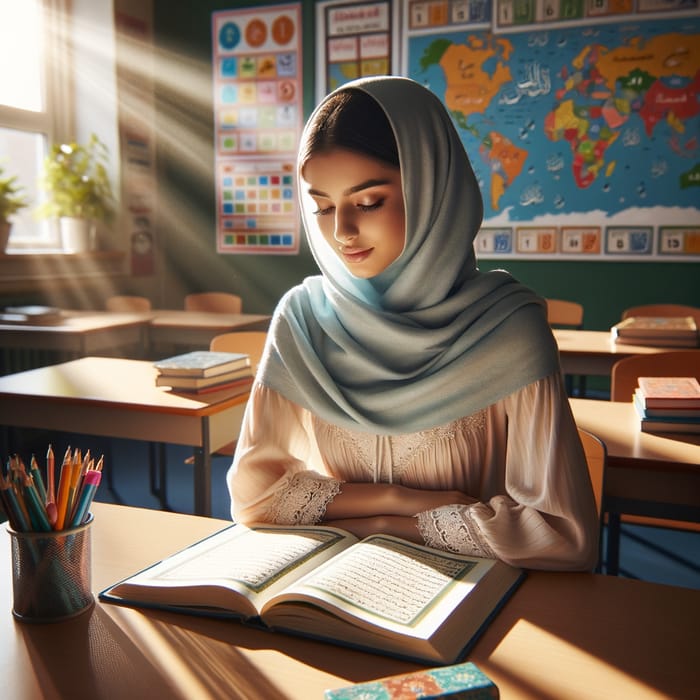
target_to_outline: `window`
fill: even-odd
[[[71,96],[70,70],[65,40],[67,19],[64,9],[65,0],[0,0],[0,64],[3,68],[0,74],[0,163],[8,176],[16,176],[30,204],[13,217],[9,252],[20,252],[27,249],[42,250],[59,248],[58,237],[54,228],[46,221],[38,221],[33,213],[41,198],[38,179],[48,144],[65,136],[69,131]]]

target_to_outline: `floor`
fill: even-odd
[[[654,582],[687,587],[700,590],[700,532],[688,531],[623,524],[620,551],[620,575]],[[69,443],[85,451],[88,447],[93,455],[105,453],[105,470],[112,470],[113,492],[104,478],[95,500],[151,508],[161,508],[160,500],[151,492],[148,443],[125,440],[111,440],[89,436],[64,436],[66,444],[53,444],[56,454],[63,454]],[[167,506],[174,511],[193,513],[193,467],[184,462],[192,452],[185,447],[167,446]],[[212,516],[224,519],[230,518],[228,494],[225,483],[225,475],[230,463],[230,457],[214,457],[212,467]],[[46,436],[35,435],[31,441],[44,446]],[[29,443],[22,449],[16,449],[22,454],[31,449]]]

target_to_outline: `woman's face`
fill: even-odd
[[[310,157],[302,171],[302,189],[309,225],[316,224],[320,233],[353,275],[360,278],[371,278],[381,273],[402,253],[405,242],[405,214],[400,169],[376,159],[341,147]]]

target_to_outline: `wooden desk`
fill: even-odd
[[[140,354],[145,342],[146,330],[149,320],[144,314],[64,311],[61,323],[46,325],[0,324],[0,347],[7,350],[28,349],[64,353],[74,357],[103,353],[112,354],[116,351],[132,347]]]
[[[700,434],[647,433],[640,430],[638,417],[632,403],[571,398],[570,402],[577,425],[597,435],[606,445],[608,453],[604,495],[604,507],[609,515],[607,573],[616,574],[619,542],[619,517],[622,513],[700,522]]]
[[[267,315],[251,314],[236,314],[177,310],[158,310],[151,313],[148,332],[151,350],[160,347],[170,347],[177,350],[194,349],[194,348],[207,349],[213,336],[228,332],[248,330],[267,330],[271,317]]]
[[[245,628],[237,623],[100,604],[72,621],[43,625],[16,623],[11,614],[10,540],[4,528],[0,528],[0,637],[3,641],[0,668],[4,697],[20,700],[79,698],[139,698],[281,700],[322,700],[324,689],[417,669],[419,665],[312,641]],[[468,657],[498,684],[502,700],[586,700],[590,698],[691,699],[700,687],[700,666],[697,662],[697,631],[700,627],[700,595],[698,591],[599,575],[532,572],[486,630]],[[95,503],[92,533],[93,588],[95,592],[228,524],[223,520]]]
[[[196,514],[207,515],[211,514],[211,453],[237,438],[248,395],[228,397],[225,391],[190,397],[155,386],[156,371],[151,362],[118,358],[86,357],[77,360],[0,377],[0,425],[26,427],[193,446],[195,458],[194,477],[194,506]]]
[[[563,374],[578,375],[596,375],[609,377],[613,364],[622,358],[638,354],[647,354],[680,349],[676,348],[637,345],[617,344],[613,341],[609,331],[597,331],[558,329],[552,329],[558,346]]]

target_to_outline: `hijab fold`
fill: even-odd
[[[504,271],[481,272],[477,270],[473,244],[483,216],[481,193],[464,148],[445,108],[432,92],[408,78],[380,77],[357,80],[338,89],[362,89],[375,99],[388,117],[398,144],[406,217],[406,241],[402,254],[380,274],[368,280],[352,276],[301,207],[310,247],[322,275],[310,277],[286,293],[275,310],[258,376],[259,381],[325,420],[350,429],[383,434],[409,433],[432,428],[471,414],[558,369],[558,352],[546,319],[544,301]]]

